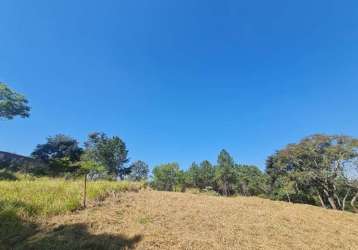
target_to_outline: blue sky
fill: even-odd
[[[220,149],[225,148],[241,163],[255,164],[263,168],[266,157],[278,149],[307,135],[318,132],[358,136],[358,1],[283,1],[182,1],[159,0],[117,1],[93,1],[1,0],[0,5],[0,80],[27,96],[33,109],[31,118],[0,122],[0,150],[29,154],[38,143],[43,143],[46,137],[59,133],[68,134],[83,142],[89,132],[100,131],[119,136],[128,144],[131,160],[142,159],[151,165],[176,161],[185,169],[192,161],[208,160],[215,162]]]

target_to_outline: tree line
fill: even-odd
[[[19,169],[7,167],[13,171],[26,171],[37,175],[64,176],[84,174],[93,178],[126,179],[137,181],[147,180],[154,189],[166,191],[184,191],[189,188],[194,188],[204,192],[214,192],[219,195],[228,196],[236,195],[259,196],[277,200],[315,205],[333,209],[357,211],[356,205],[358,197],[358,139],[350,136],[318,134],[306,137],[296,143],[290,144],[271,155],[267,158],[265,171],[261,171],[257,166],[238,164],[226,150],[222,150],[219,154],[215,165],[206,160],[199,163],[194,162],[187,170],[182,170],[177,163],[168,163],[153,167],[151,177],[149,173],[149,167],[144,161],[136,161],[129,164],[128,150],[123,140],[117,136],[109,136],[101,132],[95,132],[88,136],[83,148],[79,146],[78,141],[68,136],[59,134],[48,138],[46,143],[38,145],[30,156],[47,164]],[[30,108],[27,100],[24,96],[13,91],[4,84],[0,83],[0,119],[12,119],[17,116],[25,118],[29,116]]]
[[[185,171],[181,170],[177,163],[162,164],[153,168],[153,175],[152,186],[158,190],[173,191],[183,191],[187,188],[196,188],[203,191],[214,191],[221,195],[228,196],[238,194],[249,196],[266,194],[268,188],[267,184],[268,176],[257,167],[257,166],[237,164],[226,150],[222,150],[218,157],[217,164],[214,165],[207,160],[202,161],[199,165],[195,162]]]
[[[290,144],[267,158],[265,172],[254,166],[237,164],[226,150],[221,150],[215,165],[206,160],[198,164],[194,162],[186,171],[182,171],[176,163],[163,164],[154,168],[152,185],[159,190],[174,191],[184,190],[189,187],[197,188],[203,191],[214,191],[221,195],[227,196],[232,195],[259,196],[277,200],[315,205],[338,210],[344,210],[357,211],[356,205],[358,197],[358,139],[349,136],[316,134],[305,138],[294,144]]]
[[[88,135],[87,141],[84,144],[84,148],[80,147],[79,142],[72,137],[60,134],[47,138],[46,143],[37,145],[31,156],[37,160],[47,163],[40,168],[36,166],[30,171],[36,175],[63,176],[75,176],[85,172],[93,178],[122,179],[127,179],[135,181],[147,180],[149,172],[149,167],[144,161],[135,161],[129,164],[128,151],[126,145],[123,140],[116,136],[111,137],[102,132],[95,132]]]

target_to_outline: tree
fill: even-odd
[[[147,180],[149,172],[149,167],[145,162],[138,160],[140,161],[135,161],[135,162],[131,164],[130,169],[131,173],[129,175],[129,179],[135,181],[140,181]]]
[[[87,142],[85,142],[85,149],[91,160],[100,164],[103,165],[108,173],[114,175],[123,179],[125,175],[130,174],[130,168],[127,168],[123,165],[128,162],[128,151],[124,142],[120,138],[116,136],[110,137],[103,133],[96,132],[89,135]]]
[[[105,170],[104,166],[98,163],[91,160],[89,156],[85,153],[84,155],[83,153],[82,159],[80,165],[80,174],[81,172],[84,176],[84,183],[83,202],[83,207],[86,207],[87,199],[87,178],[89,174],[99,174],[104,172]]]
[[[207,187],[213,188],[215,185],[215,169],[209,161],[206,160],[202,162],[199,165],[194,162],[192,164],[186,172],[185,174],[186,176],[186,183],[188,186],[197,188],[202,189],[209,188]]]
[[[235,189],[236,179],[236,175],[234,166],[235,166],[234,160],[233,159],[227,151],[223,150],[219,154],[218,158],[215,176],[216,182],[218,186],[220,192],[225,196],[227,196],[233,193]]]
[[[198,188],[199,186],[199,167],[194,161],[189,168],[186,173],[186,183],[188,186]]]
[[[182,185],[183,177],[183,173],[180,169],[178,164],[176,163],[167,163],[169,164],[164,164],[154,167],[153,172],[153,185],[156,189],[164,191],[173,191],[175,190],[177,186]]]
[[[199,169],[198,186],[201,189],[205,189],[211,187],[209,188],[214,188],[215,184],[215,169],[211,163],[209,161],[205,160],[204,161],[200,163]]]
[[[243,195],[248,195],[248,196],[264,194],[267,192],[267,177],[259,168],[255,166],[245,165],[236,165],[237,182],[238,192]]]
[[[13,119],[14,117],[19,116],[23,118],[29,117],[30,113],[30,108],[28,105],[28,100],[22,95],[18,93],[17,93],[9,88],[5,84],[0,82],[0,118],[9,119]]]
[[[75,171],[77,167],[74,163],[79,162],[81,155],[83,151],[79,146],[78,141],[68,136],[61,134],[59,134],[52,137],[48,137],[46,144],[39,144],[32,153],[31,156],[36,159],[44,162],[48,164],[50,172],[55,175],[60,173],[67,172],[71,172]]]
[[[307,197],[316,198],[320,203],[322,207],[330,207],[334,209],[345,209],[345,203],[348,197],[354,198],[353,195],[357,190],[353,184],[356,179],[352,173],[357,169],[358,145],[358,140],[348,136],[330,136],[318,134],[305,138],[296,144],[290,144],[283,149],[278,151],[267,160],[267,173],[270,177],[271,181],[271,191],[277,187],[277,183],[285,179],[287,183],[291,183],[294,190],[295,195],[302,194]],[[281,184],[280,188],[286,186]]]

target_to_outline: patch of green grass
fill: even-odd
[[[138,219],[138,223],[144,225],[148,224],[152,222],[151,218],[147,216],[143,216]]]
[[[0,213],[10,211],[20,217],[25,219],[33,217],[47,217],[73,211],[80,208],[82,204],[83,194],[83,180],[67,181],[62,179],[40,178],[22,179],[15,181],[0,181]],[[124,181],[120,182],[112,181],[89,181],[87,187],[88,201],[103,201],[108,195],[126,191],[135,191],[140,189],[144,185],[140,183],[128,182]]]

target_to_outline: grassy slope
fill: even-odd
[[[109,199],[101,206],[93,207],[87,210],[61,216],[52,217],[42,223],[39,230],[31,236],[15,245],[19,249],[169,249],[319,249],[357,249],[358,243],[358,215],[344,212],[329,211],[316,207],[304,205],[295,205],[282,202],[275,202],[258,198],[225,198],[190,194],[147,191],[142,191],[137,193],[130,192],[122,194],[115,199]]]
[[[73,211],[81,207],[83,198],[83,189],[84,183],[82,180],[72,181],[67,181],[63,179],[43,178],[35,178],[31,179],[22,179],[18,181],[0,181],[0,212],[12,211],[22,218],[41,217],[46,217]],[[111,193],[134,190],[138,190],[142,184],[138,183],[122,181],[123,182],[99,181],[88,182],[87,196],[90,201],[101,201]]]
[[[18,181],[0,181],[0,249],[11,249],[16,244],[37,232],[41,227],[41,221],[46,221],[51,216],[68,214],[81,208],[83,196],[83,181],[66,181],[62,179],[36,178],[31,179],[22,179]],[[97,204],[104,200],[105,198],[110,196],[114,197],[124,191],[137,191],[144,185],[140,183],[126,182],[97,181],[88,183],[88,198],[90,206]]]

